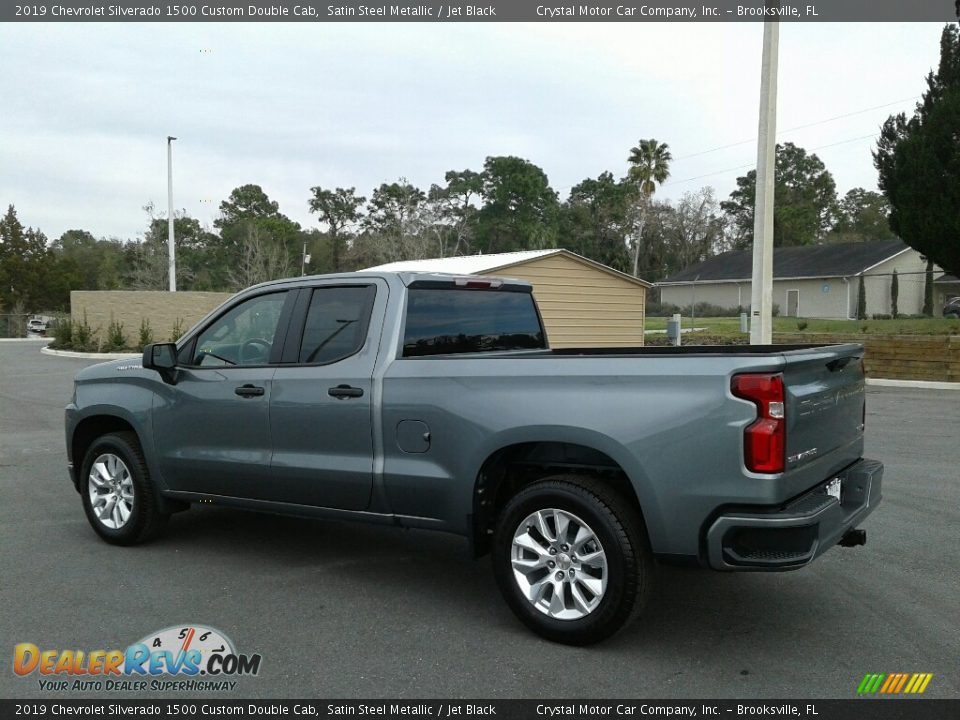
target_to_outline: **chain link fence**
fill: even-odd
[[[27,324],[30,314],[0,314],[0,338],[22,338],[27,336]]]

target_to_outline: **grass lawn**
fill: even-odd
[[[798,333],[872,334],[885,335],[937,335],[960,334],[960,319],[926,318],[922,319],[868,320],[860,321],[854,320],[809,319],[777,317],[774,321],[774,333]],[[696,328],[704,328],[703,333],[707,335],[740,335],[738,316],[728,318],[697,318],[693,324]],[[646,330],[666,330],[667,318],[656,317],[646,317]],[[691,328],[691,319],[685,315],[682,319],[682,328]],[[806,327],[801,331],[797,324],[806,323]]]

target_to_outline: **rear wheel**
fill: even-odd
[[[131,432],[120,432],[104,435],[93,442],[85,455],[81,477],[81,494],[88,521],[99,536],[108,542],[119,545],[130,545],[145,541],[157,535],[167,523],[168,515],[159,511],[153,486],[136,434]]]
[[[515,615],[531,629],[550,640],[583,646],[607,638],[626,624],[644,605],[651,583],[654,566],[643,520],[632,502],[598,480],[587,476],[557,475],[537,482],[521,491],[507,503],[498,517],[493,546],[494,571],[501,591]]]

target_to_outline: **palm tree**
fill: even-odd
[[[638,194],[638,202],[634,210],[636,220],[634,229],[633,248],[633,276],[637,276],[638,272],[641,238],[651,197],[659,184],[663,183],[669,176],[669,166],[672,156],[666,143],[660,143],[652,139],[641,139],[636,147],[631,148],[628,160],[631,166],[628,172],[628,179],[634,184]]]

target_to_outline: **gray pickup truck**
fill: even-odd
[[[247,289],[214,311],[178,341],[147,346],[142,362],[123,360],[96,365],[80,371],[66,415],[66,442],[72,480],[93,529],[106,541],[126,546],[153,537],[173,513],[200,502],[282,513],[448,531],[467,537],[476,556],[491,552],[495,577],[510,608],[528,627],[552,640],[581,645],[608,637],[640,610],[649,591],[657,561],[691,563],[723,571],[774,571],[801,568],[834,545],[863,544],[865,531],[854,529],[880,501],[882,464],[862,458],[865,411],[863,351],[860,345],[550,349],[530,285],[518,280],[419,273],[364,272],[277,281]]]

